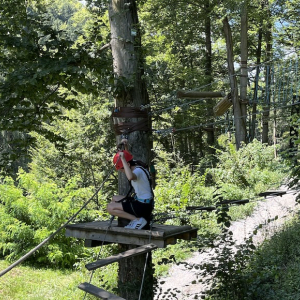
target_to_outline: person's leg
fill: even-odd
[[[113,201],[107,205],[107,209],[108,213],[114,216],[117,216],[126,219],[133,220],[137,219],[135,218],[137,217],[124,211],[123,208],[122,203],[118,203]],[[115,196],[112,198],[116,197],[118,196]],[[117,201],[116,199],[115,201]]]
[[[123,195],[114,195],[111,200],[111,202],[117,202],[125,198],[125,196]]]

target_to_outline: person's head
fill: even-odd
[[[124,169],[123,163],[120,156],[120,152],[122,152],[124,153],[124,157],[126,161],[126,162],[130,164],[130,163],[133,159],[133,158],[132,154],[125,150],[117,152],[113,159],[113,162],[115,166],[116,170],[120,170]]]

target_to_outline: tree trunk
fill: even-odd
[[[119,262],[118,281],[119,295],[127,300],[135,300],[139,299],[144,300],[152,300],[154,296],[153,289],[153,277],[152,256],[150,251],[147,258],[147,254],[144,254],[124,259]],[[135,248],[135,246],[131,245],[119,245],[119,250],[121,252]],[[146,270],[144,282],[142,289],[141,298],[139,298],[141,287],[146,257],[147,259],[146,266]]]
[[[268,9],[268,16],[267,21],[268,19],[267,29],[265,38],[267,47],[266,48],[266,60],[267,62],[265,66],[265,102],[263,106],[262,127],[262,143],[264,143],[268,144],[269,142],[269,127],[270,105],[270,97],[271,75],[270,62],[271,58],[272,46],[271,44],[272,40],[271,35],[272,37],[272,26],[270,22],[271,13],[270,12],[269,7]],[[266,0],[266,7],[268,7],[268,1]]]
[[[228,69],[230,81],[231,89],[231,95],[233,104],[234,116],[235,132],[236,146],[238,150],[246,138],[246,125],[244,120],[242,116],[242,112],[240,103],[238,95],[238,89],[237,82],[234,70],[234,62],[233,47],[231,30],[229,24],[228,19],[226,16],[223,20],[223,27],[225,35],[227,52]]]
[[[257,116],[257,109],[258,93],[258,89],[259,83],[258,85],[259,80],[260,70],[261,54],[262,38],[262,28],[261,26],[258,33],[258,45],[256,51],[256,66],[257,64],[255,77],[254,92],[253,101],[252,114],[251,127],[250,136],[251,142],[255,137],[255,132]],[[261,25],[262,26],[262,22]]]
[[[114,87],[115,93],[115,107],[140,107],[149,103],[149,100],[146,85],[143,79],[143,63],[141,53],[141,38],[136,3],[134,0],[110,0],[109,5],[109,17],[111,33],[111,47],[113,59],[113,68],[115,79]],[[140,256],[131,258],[119,263],[119,289],[122,297],[128,300],[135,300],[139,298],[140,285],[143,273],[146,254]],[[138,159],[149,163],[151,145],[149,135],[141,131],[135,131],[129,134],[128,139],[129,144],[132,145],[131,151],[135,159]],[[151,254],[147,262],[146,274],[147,280],[143,289],[142,299],[153,299],[153,280]],[[124,174],[119,175],[119,194],[126,194],[128,190],[128,182]],[[128,245],[119,245],[121,251],[125,251],[132,246]],[[125,122],[136,122],[140,120],[139,118],[127,118]],[[120,135],[117,139],[118,144],[120,140]]]
[[[205,70],[206,84],[209,84],[208,85],[212,83],[212,54],[211,31],[211,18],[210,20],[211,13],[211,9],[210,0],[206,0],[204,4],[205,4],[205,46],[206,50],[205,55]],[[214,154],[215,152],[214,145],[215,141],[214,130],[213,131],[214,126],[212,125],[215,121],[211,118],[214,116],[213,106],[214,108],[214,102],[211,100],[207,100],[206,103],[208,119],[208,123],[212,124],[207,126],[212,129],[207,131],[207,135],[208,153],[210,154]]]
[[[240,101],[242,116],[245,124],[246,124],[247,112],[247,106],[248,102],[247,95],[247,91],[248,71],[247,67],[248,49],[247,43],[248,29],[248,25],[247,4],[247,0],[245,0],[242,5],[241,22],[241,68],[240,89],[240,97],[241,103]]]

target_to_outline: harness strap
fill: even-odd
[[[133,188],[129,180],[130,186],[130,188],[125,197],[115,202],[119,203],[125,201],[130,195]]]
[[[148,179],[152,196],[152,202],[154,199],[154,194],[152,186],[152,182],[151,178],[146,170],[141,166],[136,166],[136,168],[139,168],[143,170],[146,175],[147,179]],[[125,201],[130,195],[132,191],[133,187],[131,183],[131,181],[129,181],[130,188],[125,197],[115,202],[117,202],[117,203]],[[136,197],[135,199],[141,202],[146,203],[152,203],[149,201],[150,202],[145,202],[151,199],[140,199]]]

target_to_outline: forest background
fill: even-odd
[[[147,86],[148,96],[147,102],[142,108],[151,112],[152,131],[142,132],[150,141],[148,162],[155,170],[156,213],[170,212],[169,224],[190,224],[199,228],[197,243],[156,251],[156,261],[176,253],[176,259],[182,258],[192,250],[211,244],[229,221],[251,213],[256,201],[241,207],[231,207],[223,220],[215,213],[188,214],[185,207],[215,205],[221,197],[228,200],[255,199],[260,192],[277,187],[289,179],[290,187],[297,188],[299,172],[297,163],[299,99],[298,53],[299,49],[299,6],[297,1],[204,1],[145,1],[136,2],[139,21],[132,30],[132,35],[141,34],[140,54],[143,59],[143,80]],[[116,78],[113,68],[108,1],[41,1],[1,0],[0,83],[1,106],[0,165],[1,169],[0,200],[0,248],[4,266],[18,259],[46,238],[82,207],[104,181],[103,187],[88,207],[79,214],[74,222],[109,219],[105,208],[112,195],[118,192],[118,178],[111,162],[117,143],[112,113],[120,92],[132,89],[132,82],[126,78]],[[98,249],[86,249],[80,241],[64,237],[63,231],[25,262],[31,267],[71,274],[84,277],[84,263],[92,261]],[[22,299],[47,298],[45,289],[25,291],[23,285],[13,289],[8,278],[0,292],[16,300],[22,292]],[[96,277],[107,290],[116,291],[116,270],[113,266]],[[176,93],[183,90],[218,92],[223,95],[219,98],[182,98]],[[265,282],[267,287],[276,283],[274,278],[281,278],[281,268],[255,276],[256,284]],[[79,293],[72,284],[51,291],[62,297],[75,299]],[[231,99],[230,107],[220,115],[216,115],[214,108],[229,95]],[[161,263],[156,264],[156,277],[164,274],[165,270]],[[104,255],[116,252],[115,246],[106,246]],[[228,287],[230,280],[224,274],[220,274]],[[249,261],[238,270],[249,270]],[[252,294],[238,299],[252,299],[257,291]],[[247,286],[254,280],[245,275]],[[134,1],[120,1],[129,7]],[[231,256],[227,256],[228,267],[233,261]],[[225,292],[220,287],[215,296]],[[265,290],[266,298],[273,287]],[[35,269],[25,269],[32,275]]]

